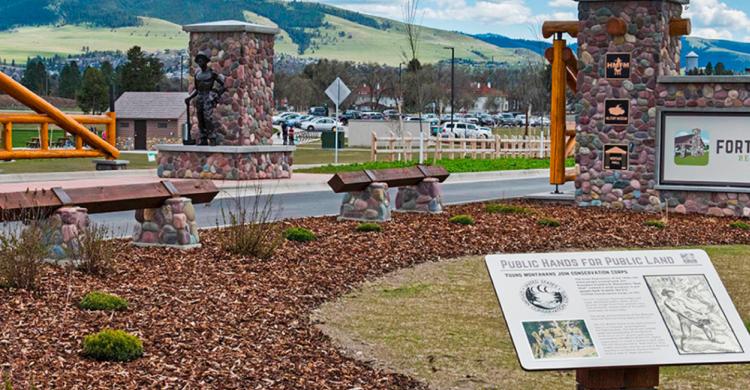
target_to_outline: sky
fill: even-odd
[[[441,29],[461,31],[469,34],[494,33],[516,38],[541,39],[540,29],[541,23],[546,20],[577,20],[577,3],[573,0],[419,0],[420,13],[418,17],[424,25]],[[694,36],[715,39],[725,39],[750,42],[750,0],[691,0],[684,15],[692,18]],[[365,13],[403,21],[402,5],[404,0],[320,0],[321,2]]]

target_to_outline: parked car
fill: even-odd
[[[339,123],[332,118],[324,117],[315,117],[314,119],[301,123],[300,128],[309,131],[331,131],[335,129],[339,124]]]
[[[385,116],[381,113],[377,112],[365,112],[361,114],[362,119],[371,120],[385,120]]]
[[[478,116],[479,124],[483,126],[495,127],[496,125],[495,119],[491,116],[491,115],[485,114]]]
[[[387,109],[389,110],[385,110],[381,113],[387,118],[392,119],[397,119],[399,114],[397,110],[393,109]]]
[[[294,113],[289,113],[288,115],[284,115],[279,123],[280,125],[282,121],[283,122],[286,122],[288,126],[293,126],[293,122],[294,123],[304,116],[302,114]]]
[[[474,124],[462,122],[452,123],[454,124],[448,123],[444,124],[440,134],[441,137],[446,138],[468,138],[472,134],[476,133],[479,127]]]
[[[493,138],[493,136],[492,129],[488,127],[479,127],[475,130],[477,131],[470,132],[467,134],[468,138],[481,138],[488,139]]]
[[[285,121],[287,117],[293,114],[296,114],[293,112],[282,112],[272,116],[272,121],[273,125],[279,125],[284,121]]]
[[[499,119],[499,123],[501,126],[505,126],[507,127],[516,125],[516,120],[515,116],[511,113],[501,113],[503,114],[499,114],[498,119]]]
[[[320,106],[322,107],[311,107],[309,110],[308,114],[311,115],[318,117],[325,117],[329,115],[328,113],[328,109],[325,107]]]
[[[288,120],[287,119],[287,124],[292,127],[294,127],[302,129],[301,125],[304,121],[305,122],[309,121],[315,118],[317,118],[311,115],[301,115],[301,116]]]

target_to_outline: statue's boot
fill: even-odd
[[[203,146],[207,146],[209,145],[208,138],[204,137],[201,137],[201,139],[199,145]]]

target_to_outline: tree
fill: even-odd
[[[47,78],[47,73],[45,65],[40,58],[28,60],[26,68],[25,68],[21,83],[33,92],[39,95],[43,95],[46,94]]]
[[[92,67],[87,67],[84,72],[82,83],[77,99],[80,108],[86,113],[101,113],[108,109],[108,87],[103,74],[100,70]]]
[[[60,73],[59,86],[59,96],[67,98],[75,98],[77,92],[80,87],[81,79],[80,72],[76,60],[64,65]]]
[[[704,71],[705,75],[712,75],[714,74],[713,67],[711,62],[708,62],[706,66]]]
[[[127,62],[119,68],[120,80],[120,88],[122,92],[131,91],[140,91],[147,92],[157,90],[160,80],[164,77],[162,68],[163,64],[156,58],[147,56],[138,45],[127,51]]]
[[[715,67],[714,72],[715,75],[733,75],[733,71],[726,69],[725,65],[721,62],[718,62]]]

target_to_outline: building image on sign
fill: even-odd
[[[742,353],[743,351],[735,334],[704,275],[661,275],[657,276],[643,276],[679,354],[706,354],[729,353]]]
[[[708,132],[697,128],[689,131],[682,131],[677,133],[674,139],[674,156],[676,165],[699,166],[706,166],[709,162],[710,141]]]
[[[534,358],[539,359],[580,358],[593,357],[597,357],[598,355],[585,321],[581,320],[564,320],[560,321],[541,321],[523,322],[523,327]]]

